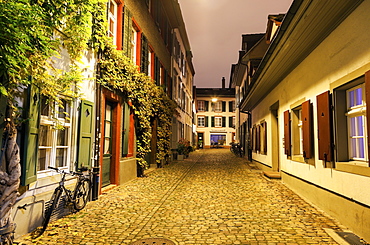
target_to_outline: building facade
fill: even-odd
[[[197,143],[197,147],[202,148],[229,147],[230,143],[235,141],[235,89],[231,88],[226,88],[223,85],[223,88],[196,88],[196,121]],[[223,77],[223,84],[225,82]]]
[[[252,161],[265,171],[279,172],[284,183],[293,190],[338,220],[359,236],[370,242],[370,199],[366,190],[370,189],[369,141],[369,111],[366,106],[370,103],[368,94],[370,81],[370,47],[367,41],[370,37],[368,31],[370,1],[318,1],[295,0],[284,18],[280,27],[247,86],[239,104],[239,109],[250,114],[250,124],[247,129],[250,135],[249,142]]]
[[[48,103],[47,98],[40,97],[38,91],[31,87],[24,92],[25,96],[19,104],[25,108],[25,118],[29,118],[19,138],[22,150],[22,180],[19,197],[15,207],[25,207],[24,212],[14,208],[12,215],[17,226],[16,237],[30,232],[40,225],[50,197],[59,180],[59,174],[49,170],[48,166],[58,167],[67,171],[74,171],[83,165],[95,171],[93,199],[98,197],[104,190],[124,183],[140,175],[136,157],[135,113],[125,91],[118,89],[105,87],[95,81],[99,70],[99,61],[102,57],[93,50],[87,50],[81,62],[84,78],[81,86],[81,97],[74,100],[62,95],[63,107]],[[178,2],[170,0],[155,0],[139,1],[129,0],[121,1],[109,0],[106,5],[108,30],[107,34],[114,46],[136,65],[139,72],[149,76],[157,86],[161,86],[168,96],[181,105],[180,109],[186,116],[181,116],[182,124],[190,127],[181,129],[191,133],[192,119],[192,87],[194,72],[190,47]],[[153,121],[152,153],[147,159],[149,163],[156,163],[156,122]],[[68,55],[57,60],[61,69],[68,70]],[[55,126],[55,117],[63,125],[63,131]],[[72,185],[75,179],[71,178],[66,184]]]

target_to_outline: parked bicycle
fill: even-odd
[[[243,157],[244,153],[243,147],[240,144],[240,143],[231,142],[230,145],[231,145],[230,150],[232,153],[239,157]]]
[[[46,229],[48,225],[53,212],[56,208],[61,197],[64,191],[66,203],[73,204],[74,210],[80,210],[84,208],[88,200],[90,190],[91,186],[91,174],[90,170],[88,175],[85,175],[81,172],[87,171],[87,168],[81,168],[77,170],[80,172],[67,172],[63,170],[53,167],[48,168],[54,170],[61,174],[61,179],[52,196],[50,200],[50,206],[46,211],[41,230],[39,232],[38,236],[40,236]],[[68,189],[65,187],[66,175],[77,176],[77,181],[73,191]]]

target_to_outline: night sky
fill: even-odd
[[[221,81],[222,77],[226,77],[226,85],[228,87],[231,67],[231,64],[237,63],[238,57],[238,52],[241,48],[241,34],[265,33],[267,24],[267,18],[269,14],[278,14],[287,12],[293,0],[191,0],[177,0],[180,4],[188,35],[190,42],[193,55],[193,63],[196,71],[194,83],[197,87],[221,87]]]

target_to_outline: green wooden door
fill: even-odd
[[[111,167],[112,151],[112,130],[113,112],[113,108],[111,104],[106,104],[105,112],[104,129],[103,153],[102,174],[102,185],[103,187],[108,185],[111,183],[110,178]]]

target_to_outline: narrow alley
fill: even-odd
[[[193,152],[187,160],[174,162],[164,167],[147,173],[147,177],[135,179],[104,194],[96,201],[88,203],[87,207],[81,211],[51,223],[45,233],[34,241],[27,235],[18,244],[147,244],[144,239],[161,238],[179,245],[188,244],[270,244],[337,244],[325,230],[341,231],[340,227],[332,220],[300,198],[287,188],[278,180],[271,180],[262,176],[260,172],[250,168],[244,159],[235,157],[228,149],[207,149]],[[154,244],[171,244],[165,242]]]

